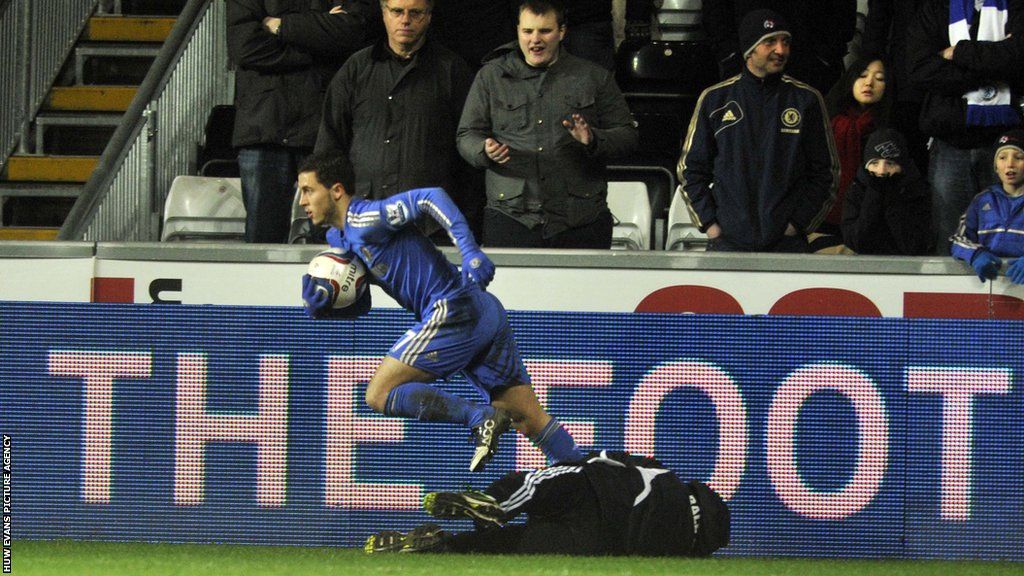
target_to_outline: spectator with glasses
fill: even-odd
[[[461,208],[465,208],[467,182],[470,177],[469,169],[455,149],[455,132],[472,78],[471,68],[459,56],[428,37],[434,0],[381,0],[386,38],[354,54],[332,80],[326,99],[315,152],[337,150],[348,157],[355,170],[355,196],[381,200],[404,190],[428,187],[444,188]]]

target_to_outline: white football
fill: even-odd
[[[313,277],[327,280],[333,285],[336,298],[332,304],[335,309],[344,308],[354,303],[363,293],[367,289],[365,280],[366,272],[364,265],[358,258],[349,258],[339,249],[333,248],[319,253],[309,262],[308,274]]]

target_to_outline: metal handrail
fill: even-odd
[[[174,78],[177,67],[205,16],[218,5],[223,8],[223,0],[189,0],[179,16],[168,37],[100,158],[96,167],[58,234],[58,240],[153,240],[159,222],[149,222],[162,207],[154,180],[160,159],[156,154],[158,131],[155,117],[159,112],[158,99]],[[121,212],[110,216],[111,222],[96,224],[105,202],[129,159],[129,155],[139,146],[143,147],[140,153],[144,179],[148,190],[143,190],[138,204],[113,208]],[[208,110],[193,111],[204,119]],[[148,221],[136,223],[134,230],[124,230],[140,219]],[[226,57],[221,77],[226,76]],[[217,66],[218,62],[209,62],[209,66]],[[139,165],[130,167],[139,171]],[[195,142],[188,144],[194,149]]]

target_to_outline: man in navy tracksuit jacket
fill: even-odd
[[[784,252],[808,252],[806,235],[816,229],[834,201],[839,172],[839,163],[821,94],[811,87],[781,73],[789,55],[790,34],[781,17],[768,9],[750,12],[741,23],[740,37],[746,64],[741,74],[704,90],[696,106],[677,168],[682,190],[693,221],[709,236],[708,250]]]

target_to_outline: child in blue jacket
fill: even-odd
[[[1001,258],[1016,258],[1007,269],[1006,275],[1013,283],[1024,284],[1024,248],[1024,130],[1014,129],[1003,134],[997,141],[994,159],[994,167],[1000,182],[985,189],[973,199],[962,217],[956,233],[951,237],[953,257],[969,263],[983,282],[987,279],[995,279],[1002,264]]]

